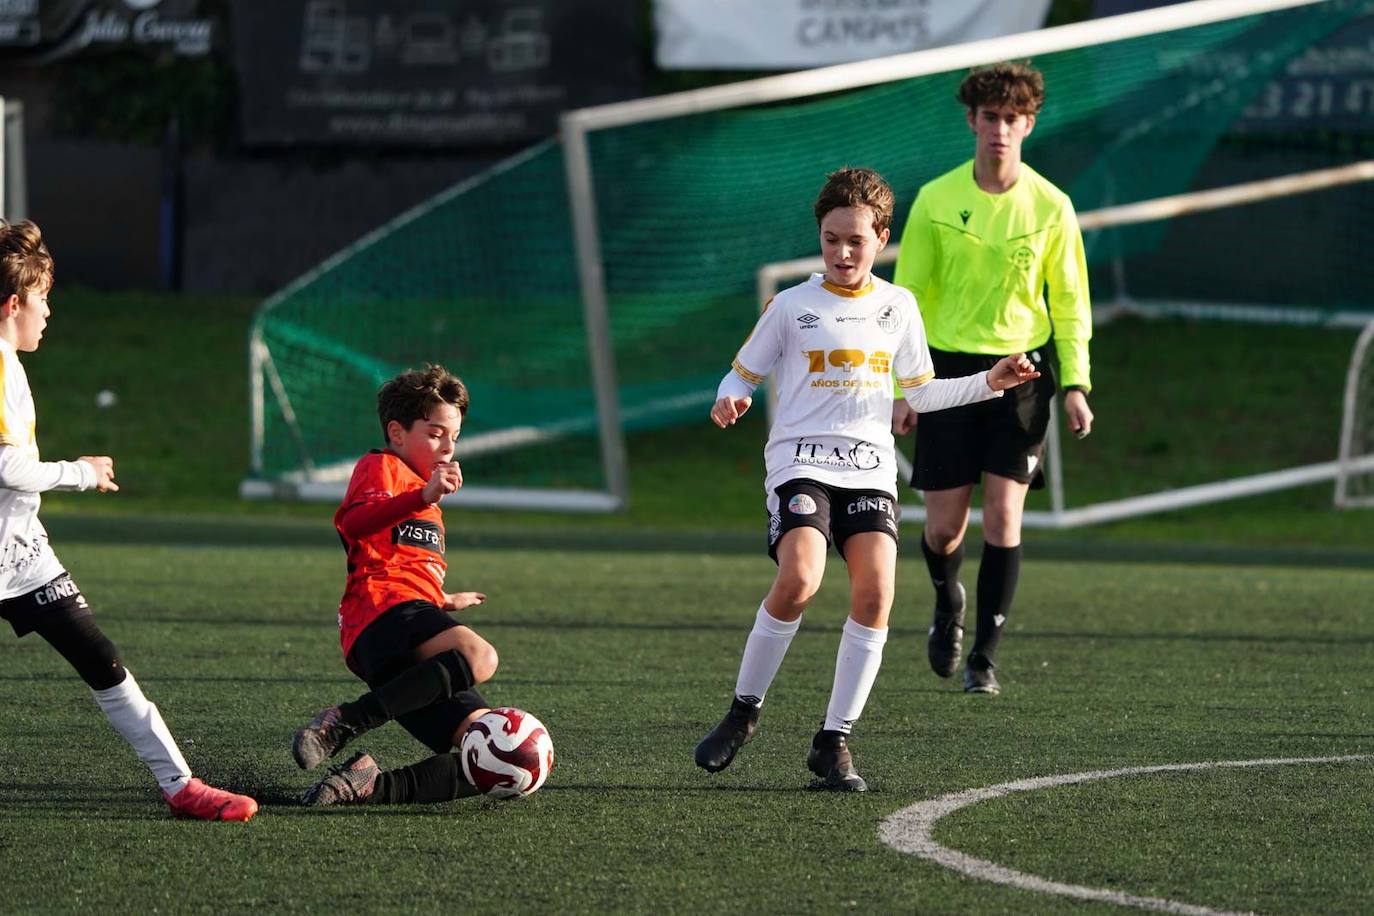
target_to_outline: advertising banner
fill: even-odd
[[[247,143],[377,146],[470,146],[532,141],[554,133],[560,111],[635,96],[640,92],[631,3],[614,0],[485,0],[440,4],[422,0],[239,0],[233,7],[234,46],[241,90],[242,132]]]
[[[0,57],[41,61],[61,59],[87,52],[116,49],[137,49],[160,52],[168,51],[183,57],[201,57],[209,54],[220,24],[203,10],[200,0],[0,0]]]
[[[658,65],[665,69],[803,69],[926,49],[1042,28],[1051,0],[654,0]]]

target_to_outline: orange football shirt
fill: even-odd
[[[443,587],[446,571],[444,528],[438,504],[427,504],[391,525],[356,539],[345,534],[344,517],[353,509],[422,489],[426,482],[393,452],[374,451],[357,461],[344,498],[333,519],[347,552],[347,580],[338,615],[341,645],[346,658],[360,633],[386,610],[405,602],[421,599],[442,607],[445,601]]]

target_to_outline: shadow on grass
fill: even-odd
[[[212,519],[151,516],[94,516],[56,513],[44,520],[54,542],[263,547],[288,546],[340,548],[337,535],[329,524],[323,521],[225,517]],[[1027,536],[1027,560],[1204,565],[1332,567],[1374,569],[1374,554],[1367,550],[1302,547],[1265,547],[1195,544],[1150,544],[1113,542],[1095,538],[1089,528],[1080,540],[1037,540],[1033,532]],[[683,552],[701,554],[762,555],[763,533],[759,532],[644,529],[626,527],[592,530],[585,527],[486,530],[462,530],[457,525],[446,535],[449,548],[548,550],[579,552]],[[921,529],[909,524],[904,530],[908,556],[912,555]]]
[[[1109,643],[1116,641],[1149,641],[1202,643],[1235,642],[1252,644],[1344,646],[1374,644],[1374,635],[1364,636],[1354,636],[1335,634],[1328,636],[1283,633],[1266,635],[1247,633],[1142,632],[1062,631],[1041,631],[1032,629],[1016,632],[1017,639],[1074,640],[1089,640]]]
[[[59,783],[9,783],[0,797],[0,821],[21,817],[40,818],[74,818],[85,820],[97,813],[102,820],[139,821],[171,819],[165,801],[154,791],[135,787],[95,790],[88,786]]]
[[[209,676],[157,675],[148,677],[149,682],[158,683],[300,684],[315,687],[323,685],[341,684],[353,687],[362,683],[355,679],[344,676],[335,677],[305,676],[298,677],[272,676]],[[25,682],[43,681],[80,683],[75,674],[57,673],[36,673],[25,675],[0,675],[0,681]]]

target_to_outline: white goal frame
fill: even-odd
[[[26,163],[24,139],[24,110],[22,101],[10,99],[0,96],[0,172],[0,217],[11,222],[22,220],[28,216]]]
[[[1355,440],[1356,414],[1361,409],[1368,411],[1374,408],[1374,404],[1359,404],[1360,375],[1370,350],[1374,345],[1374,320],[1370,320],[1358,337],[1347,372],[1343,403],[1342,422],[1334,497],[1334,505],[1338,508],[1374,508],[1374,491],[1358,496],[1350,491],[1349,478],[1356,474],[1374,472],[1374,454],[1358,454]],[[1374,371],[1374,363],[1369,367]]]
[[[696,90],[569,111],[561,116],[557,140],[562,146],[580,290],[597,416],[579,421],[578,430],[594,423],[598,433],[605,489],[601,491],[561,491],[465,488],[444,502],[498,507],[582,511],[615,511],[627,506],[630,498],[623,421],[610,328],[604,261],[597,219],[596,188],[588,138],[595,131],[713,111],[796,99],[961,69],[1013,57],[1030,57],[1325,2],[1321,0],[1194,0],[1163,7],[1019,34],[734,83]],[[290,427],[292,412],[278,381],[274,385],[271,358],[256,324],[250,350],[252,425],[251,477],[240,486],[241,495],[251,498],[335,499],[341,496],[348,477],[348,468],[312,468],[307,464],[283,480],[261,480],[266,398],[273,397]],[[409,221],[483,180],[508,168],[505,162],[484,175],[461,184],[344,250],[264,304],[267,311],[300,286],[403,222]],[[530,428],[493,433],[498,438],[515,432],[541,441],[567,434]]]

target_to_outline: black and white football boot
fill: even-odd
[[[848,748],[846,736],[840,732],[821,729],[815,736],[806,761],[808,769],[819,778],[810,785],[811,789],[847,792],[867,792],[867,784],[854,768],[851,752]]]
[[[729,766],[739,750],[753,739],[758,722],[759,708],[735,697],[730,709],[718,725],[700,741],[695,750],[694,756],[696,764],[709,772],[718,772]]]

